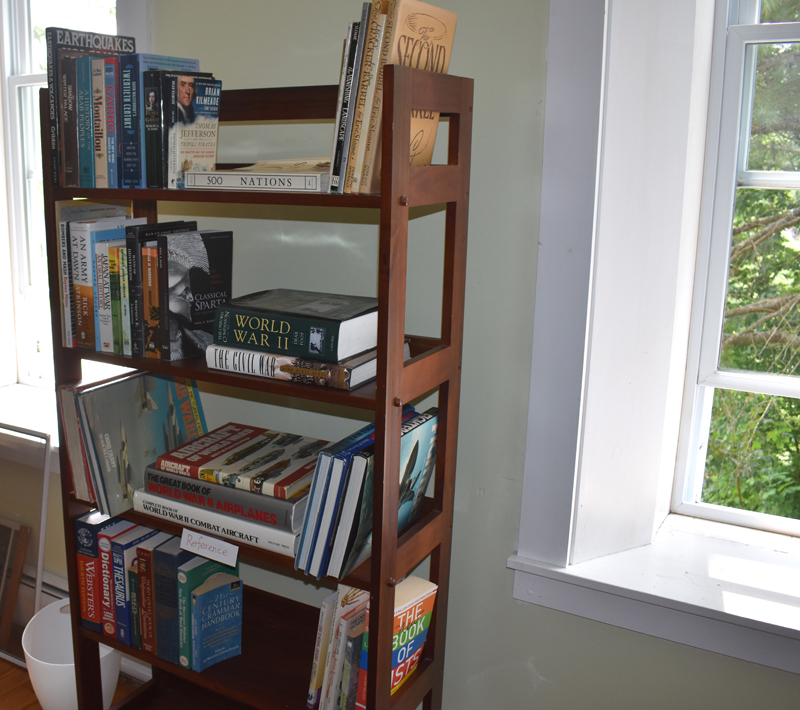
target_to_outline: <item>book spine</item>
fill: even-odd
[[[281,355],[289,355],[310,360],[330,362],[337,360],[339,323],[334,321],[276,314],[232,306],[228,304],[217,307],[215,314],[213,336],[215,344],[236,347]],[[315,352],[311,345],[313,335],[324,333],[324,343],[319,348],[323,352]]]
[[[105,64],[104,59],[92,59],[92,97],[94,140],[95,174],[95,188],[109,188],[105,127]]]
[[[293,558],[296,550],[297,534],[247,521],[213,511],[207,510],[150,494],[142,489],[134,491],[133,502],[136,511],[171,521],[209,533]]]
[[[56,186],[60,185],[60,161],[58,131],[58,108],[59,104],[58,97],[57,55],[57,28],[49,27],[45,29],[47,73],[48,108],[48,133],[52,161],[49,167],[50,175],[45,178],[50,180],[52,185]]]
[[[111,316],[113,339],[113,352],[117,354],[122,354],[122,332],[121,311],[120,288],[120,265],[119,260],[120,246],[108,246],[108,252]]]
[[[167,235],[157,237],[157,269],[158,277],[157,281],[160,305],[160,317],[158,322],[159,334],[157,341],[160,353],[159,358],[165,360],[171,360],[170,323],[170,314],[168,288],[168,254]]]
[[[93,188],[95,184],[94,149],[94,137],[93,123],[91,61],[91,57],[79,57],[77,61],[78,121],[78,144],[80,179],[80,187],[87,188]]]
[[[130,645],[130,613],[129,594],[127,584],[127,567],[125,563],[124,550],[120,545],[112,543],[112,572],[114,587],[115,631],[114,635],[118,641]]]
[[[66,347],[75,347],[73,295],[72,290],[71,263],[68,222],[63,221],[58,224],[59,232],[59,265],[61,280],[61,293],[62,309],[61,313],[62,331],[62,344]]]
[[[139,548],[137,552],[139,585],[139,600],[141,643],[141,649],[155,655],[156,651],[156,641],[154,607],[153,568],[152,550],[145,548]]]
[[[165,177],[164,188],[177,188],[180,170],[178,156],[178,143],[177,136],[179,128],[177,115],[178,97],[178,76],[167,76],[162,87],[164,106],[164,114],[165,134],[163,144],[163,159],[165,167]]]
[[[76,322],[76,347],[95,349],[94,306],[94,290],[92,280],[93,266],[90,262],[90,247],[88,231],[81,225],[73,225],[70,230],[74,303]]]
[[[261,191],[322,192],[322,182],[319,174],[285,173],[212,172],[185,172],[185,188],[203,189]]]
[[[284,500],[268,496],[255,494],[232,487],[202,481],[177,474],[148,467],[145,472],[145,490],[150,493],[198,507],[215,510],[220,513],[284,530],[295,532],[302,520],[302,515],[297,512],[305,509],[305,502],[290,499]]]
[[[175,664],[179,664],[178,613],[178,594],[177,567],[185,561],[181,556],[189,557],[190,553],[183,551],[177,554],[162,551],[157,547],[153,552],[154,609],[158,657]]]
[[[153,241],[141,245],[142,287],[142,327],[144,338],[144,356],[159,359],[161,355],[161,350],[158,344],[161,335],[160,322],[162,313],[161,296],[159,289],[158,262],[158,254],[157,243]]]
[[[206,364],[210,368],[287,381],[300,381],[326,387],[348,390],[352,368],[334,363],[328,363],[316,367],[300,358],[284,355],[278,355],[240,348],[211,344],[206,350]]]
[[[121,147],[121,187],[141,187],[141,163],[139,145],[139,113],[141,109],[139,95],[140,91],[139,82],[139,58],[137,54],[128,54],[120,57],[120,105],[121,109],[120,118],[121,129],[120,133]]]
[[[113,567],[111,541],[101,533],[98,537],[98,557],[100,577],[100,618],[104,636],[116,637]]]
[[[113,333],[109,255],[109,247],[107,242],[96,242],[94,246],[94,273],[93,277],[94,297],[95,331],[95,350],[101,352],[113,352]]]
[[[154,188],[164,188],[164,174],[162,160],[163,117],[161,95],[161,75],[158,70],[148,70],[143,73],[144,123],[145,134],[144,139],[146,160],[147,186]]]
[[[331,174],[331,192],[340,193],[343,187],[343,179],[346,174],[346,164],[350,133],[352,129],[352,107],[354,77],[358,40],[360,33],[360,22],[353,22],[344,79],[344,90],[342,98],[342,106],[337,127],[336,144],[333,156]]]
[[[140,599],[138,567],[138,559],[134,559],[127,572],[128,576],[128,583],[130,598],[130,645],[135,648],[141,649],[142,645],[141,634]]]
[[[76,520],[75,526],[79,593],[82,626],[98,633],[102,633],[100,595],[100,572],[98,542],[97,538],[99,526],[84,524],[80,521]]]
[[[140,246],[134,233],[130,234],[126,231],[126,247],[128,267],[128,287],[130,310],[131,349],[133,357],[144,357],[143,307],[143,300],[141,276],[141,255]]]
[[[130,301],[128,267],[128,252],[127,245],[119,247],[119,264],[120,270],[119,277],[120,299],[120,314],[122,330],[122,351],[124,355],[132,356],[132,342]]]
[[[60,116],[61,124],[59,128],[62,158],[61,163],[61,184],[66,187],[80,187],[80,172],[78,146],[77,111],[77,60],[73,57],[64,57],[61,66],[60,90],[61,94],[60,105]]]
[[[105,109],[104,116],[105,126],[108,186],[112,188],[119,188],[117,131],[118,97],[118,73],[119,65],[117,57],[110,57],[105,59]]]

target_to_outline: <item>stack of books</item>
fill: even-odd
[[[320,611],[316,646],[308,695],[307,706],[313,710],[351,710],[356,707],[366,708],[369,611],[369,594],[354,587],[339,584],[336,592],[323,600]],[[432,582],[412,575],[400,582],[395,589],[394,625],[392,644],[392,677],[391,694],[395,692],[418,666],[431,620],[438,586]]]
[[[194,220],[148,224],[145,218],[130,218],[130,203],[100,204],[86,202],[58,201],[55,206],[59,229],[59,266],[61,277],[61,316],[63,345],[122,355],[175,360],[202,354],[211,341],[215,307],[230,298],[232,285],[233,234],[225,230],[198,230]]]
[[[93,510],[75,520],[75,529],[82,626],[129,646],[147,651],[169,662],[198,671],[241,652],[242,604],[242,585],[237,564],[229,566],[181,549],[179,537]]]
[[[50,27],[46,29],[50,139],[53,153],[52,183],[65,187],[104,188],[182,187],[184,171],[213,171],[216,161],[221,83],[208,73],[200,73],[197,59],[136,53],[134,38]]]
[[[220,305],[215,312],[212,344],[206,349],[206,361],[209,368],[320,386],[345,389],[353,389],[376,377],[377,314],[378,303],[376,298],[285,289],[275,289],[245,295]]]
[[[134,509],[147,514],[178,522],[238,542],[242,542],[290,557],[295,556],[307,508],[310,485],[320,450],[329,445],[328,441],[231,422],[211,431],[188,444],[166,452],[146,468],[144,486],[133,494]]]

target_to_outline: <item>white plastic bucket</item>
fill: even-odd
[[[43,710],[78,710],[74,659],[68,601],[60,600],[41,609],[28,623],[23,633],[22,644],[30,679],[37,698]],[[116,650],[100,644],[100,661],[104,710],[109,709],[118,681],[121,656]]]

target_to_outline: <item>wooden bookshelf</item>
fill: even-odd
[[[370,411],[376,423],[373,556],[343,580],[371,592],[369,670],[368,707],[410,710],[423,702],[426,709],[441,708],[456,462],[465,281],[473,80],[388,65],[385,70],[381,196],[181,190],[60,188],[46,183],[44,190],[56,384],[80,381],[82,360],[94,360],[221,384],[233,398],[242,390],[253,390]],[[159,202],[238,203],[374,210],[380,217],[377,271],[379,311],[377,380],[349,393],[210,370],[200,358],[172,362],[128,357],[62,347],[55,201],[77,197],[133,200],[134,214],[157,222]],[[98,643],[104,642],[153,665],[154,680],[124,702],[127,709],[241,708],[302,710],[305,706],[315,643],[318,608],[246,587],[242,654],[199,673],[191,672],[81,627],[73,520],[89,508],[70,494],[70,463],[66,447],[61,447],[62,488],[79,705],[82,710],[101,710]],[[402,331],[405,321],[407,248],[409,209],[429,205],[446,206],[440,337],[436,339],[408,336]],[[397,523],[401,406],[433,391],[438,392],[439,421],[434,493],[417,521],[398,538]],[[429,556],[431,580],[439,585],[434,616],[419,667],[394,696],[389,696],[394,585]],[[222,91],[221,121],[335,119],[337,86]],[[407,160],[411,109],[437,111],[449,119],[446,166],[410,167]],[[241,559],[287,575],[298,576],[290,559],[241,544]],[[43,165],[51,165],[46,122],[48,97],[41,91]],[[181,527],[130,511],[126,517],[179,535]],[[402,362],[403,340],[411,337],[412,359]]]

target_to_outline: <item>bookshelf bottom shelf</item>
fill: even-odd
[[[246,586],[244,590],[244,612],[241,655],[221,662],[200,673],[158,659],[149,654],[104,638],[97,634],[83,630],[84,635],[112,646],[154,666],[154,681],[122,706],[127,710],[139,708],[174,710],[212,708],[274,710],[281,708],[296,710],[305,708],[316,640],[319,609]]]

